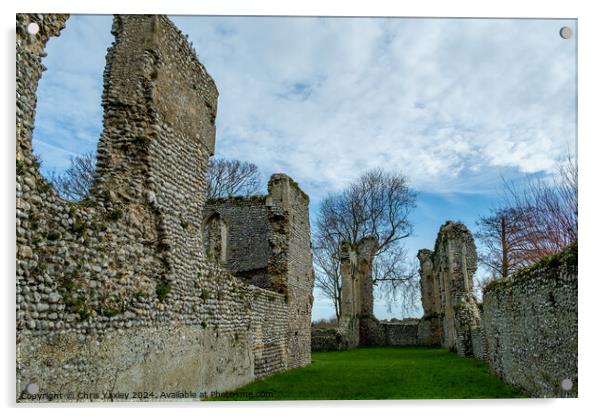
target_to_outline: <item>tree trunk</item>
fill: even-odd
[[[502,262],[501,267],[502,277],[507,277],[508,275],[509,264],[508,263],[508,249],[506,224],[506,220],[505,216],[502,216],[501,221],[501,238],[502,258]]]

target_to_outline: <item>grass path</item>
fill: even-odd
[[[441,348],[423,348],[404,347],[400,348],[361,348],[349,351],[312,353],[312,362],[309,366],[280,373],[237,389],[230,397],[222,397],[218,400],[289,400],[416,399],[505,398],[524,397],[521,393],[492,375],[485,364],[473,358],[462,358]]]

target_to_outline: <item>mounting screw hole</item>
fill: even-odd
[[[572,389],[573,385],[573,381],[567,378],[562,380],[561,385],[562,390],[566,391],[570,391]]]
[[[26,387],[26,392],[29,394],[34,395],[38,393],[39,392],[39,388],[38,384],[34,383],[29,383]]]
[[[32,35],[34,35],[38,33],[40,28],[38,24],[34,22],[32,22],[27,25],[27,32]]]
[[[569,39],[572,35],[572,30],[570,27],[566,26],[565,26],[561,28],[559,32],[560,36],[564,39]]]

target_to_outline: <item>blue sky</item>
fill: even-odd
[[[311,214],[315,212],[323,196],[341,189],[367,169],[378,167],[403,171],[418,194],[417,208],[412,215],[416,233],[406,243],[411,258],[418,249],[433,246],[439,226],[449,219],[462,221],[474,230],[474,221],[494,204],[503,178],[514,179],[532,174],[549,175],[567,152],[575,153],[576,119],[576,36],[566,41],[557,34],[563,25],[577,30],[574,20],[339,18],[203,17],[175,16],[171,18],[192,41],[200,59],[215,80],[220,93],[217,122],[216,156],[248,160],[258,165],[265,180],[276,171],[291,175],[311,197]],[[111,16],[72,16],[61,36],[50,41],[44,63],[48,68],[39,84],[34,149],[43,160],[43,172],[67,168],[70,156],[95,149],[102,127],[101,91],[106,50],[114,39],[110,33]],[[314,320],[334,314],[328,300],[316,293]],[[382,301],[376,301],[375,312],[380,319],[399,315],[398,309],[388,313]]]

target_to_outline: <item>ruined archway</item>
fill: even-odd
[[[216,211],[205,219],[203,223],[203,241],[206,255],[208,259],[216,261],[223,265],[227,263],[228,231],[226,223]]]

